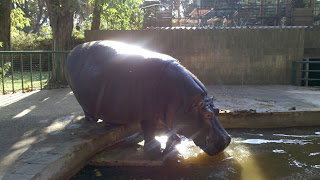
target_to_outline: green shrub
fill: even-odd
[[[13,36],[12,35],[11,44],[12,51],[16,51],[35,50],[51,50],[52,48],[52,39],[44,37],[39,36],[35,34],[31,33],[28,34],[22,31],[19,31],[18,34],[19,35]]]
[[[3,71],[3,76],[4,78],[9,70],[10,70],[11,66],[11,62],[7,62],[5,63],[4,64],[2,68],[0,65],[0,75],[1,73],[2,73],[2,69]],[[1,83],[0,81],[1,84],[2,82],[2,76],[1,74],[0,76]]]
[[[19,30],[18,35],[12,37],[11,42],[11,46],[13,51],[26,50],[34,50],[36,46],[37,47],[39,46],[39,42],[36,41],[37,36],[36,35],[31,33],[29,34],[26,33],[22,31],[20,31]]]

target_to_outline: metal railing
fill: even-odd
[[[312,84],[311,82],[315,82],[319,81],[318,85],[319,84],[320,85],[320,57],[318,58],[305,58],[301,61],[295,61],[293,64],[293,85],[297,85],[297,81],[298,83],[298,85],[307,86],[314,85],[315,83]],[[318,66],[315,66],[315,64],[319,64]]]
[[[0,94],[14,93],[18,91],[26,92],[31,91],[36,89],[51,88],[50,79],[52,76],[52,69],[53,61],[57,61],[61,57],[66,58],[70,51],[0,51]]]

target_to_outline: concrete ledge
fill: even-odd
[[[277,112],[266,112],[256,113],[248,111],[247,113],[236,113],[238,112],[224,113],[219,115],[219,120],[225,129],[231,128],[278,128],[285,127],[308,126],[320,126],[320,111],[299,111]]]
[[[28,164],[23,166],[12,174],[7,174],[3,179],[35,179],[40,180],[47,179],[54,180],[67,179],[71,177],[81,169],[85,166],[92,156],[103,150],[107,147],[113,145],[127,137],[141,131],[139,122],[134,124],[126,125],[117,127],[110,130],[107,133],[98,135],[93,135],[85,139],[80,139],[70,142],[66,142],[61,146],[56,148],[46,153],[48,154],[40,158],[28,161]]]

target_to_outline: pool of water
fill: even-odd
[[[245,180],[250,179],[320,179],[320,127],[305,127],[303,128],[262,129],[239,129],[227,130],[232,137],[232,141],[229,147],[223,152],[216,156],[208,156],[187,139],[184,139],[181,145],[177,147],[179,151],[178,157],[159,167],[113,167],[87,166],[71,179],[241,179]]]

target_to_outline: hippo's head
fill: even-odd
[[[204,98],[200,98],[194,101],[188,113],[185,114],[184,119],[184,126],[179,133],[189,138],[193,139],[194,143],[198,146],[205,152],[209,155],[213,156],[221,152],[230,144],[231,138],[224,129],[219,122],[216,117],[220,110],[213,106],[212,98],[205,96]]]

